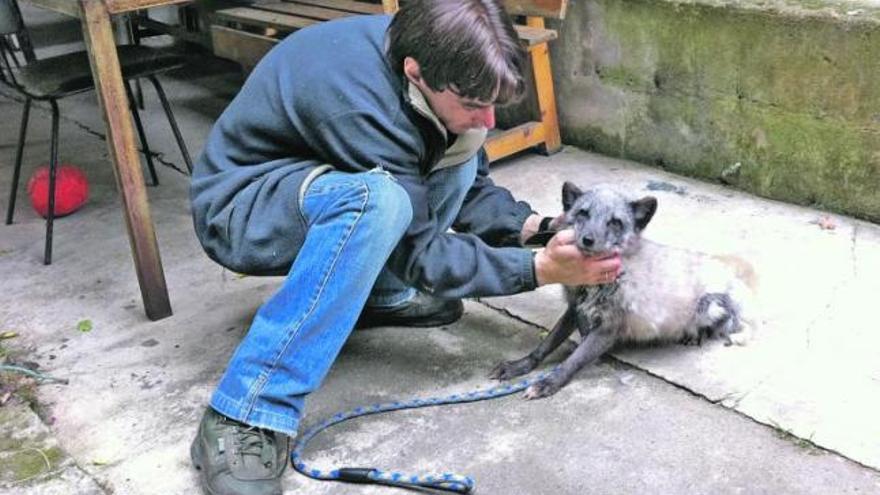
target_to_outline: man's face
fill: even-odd
[[[409,80],[419,88],[434,113],[449,132],[455,134],[461,134],[468,130],[484,128],[488,130],[495,127],[495,106],[493,102],[487,102],[466,98],[458,94],[451,88],[447,88],[441,91],[432,90],[421,76],[419,64],[413,59],[408,56],[404,62],[404,70]]]
[[[460,96],[449,88],[439,91],[433,91],[425,84],[421,89],[431,108],[450,133],[461,134],[469,130],[483,128],[489,130],[495,127],[495,108],[494,104],[471,99]]]

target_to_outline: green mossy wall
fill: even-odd
[[[674,172],[724,182],[765,197],[824,208],[879,222],[880,218],[880,24],[872,17],[778,8],[759,9],[653,0],[593,0],[571,3],[566,21],[555,25],[561,35],[551,49],[564,143],[656,165]]]

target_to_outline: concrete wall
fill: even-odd
[[[851,1],[842,6],[789,6],[768,1],[760,4],[678,3],[665,0],[585,0],[572,2],[566,20],[555,26],[561,33],[551,50],[564,142],[610,155],[633,159],[680,173],[724,182],[763,196],[842,212],[880,222],[880,8]]]

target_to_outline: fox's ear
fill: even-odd
[[[639,200],[631,202],[630,206],[632,210],[636,230],[640,231],[644,229],[650,221],[656,211],[658,203],[656,198],[651,196],[647,196]]]
[[[582,190],[572,183],[567,181],[563,184],[562,191],[562,202],[564,211],[568,211],[574,203],[578,197],[583,194]]]

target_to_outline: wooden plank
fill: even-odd
[[[392,15],[399,10],[399,0],[382,0],[383,12],[386,14]]]
[[[542,122],[530,121],[507,130],[491,134],[487,140],[484,146],[490,161],[494,161],[512,154],[543,143],[544,141],[544,128]]]
[[[246,72],[250,72],[257,63],[278,41],[277,39],[217,25],[211,25],[211,33],[214,53],[219,57],[226,58],[238,62]]]
[[[288,32],[296,29],[300,29],[321,22],[313,19],[260,10],[248,7],[239,7],[235,8],[215,11],[216,19],[220,20],[236,22],[246,25],[261,27],[270,27]]]
[[[383,13],[383,5],[378,3],[374,3],[352,0],[290,0],[290,3],[322,7],[335,10],[346,11],[356,14],[379,14]]]
[[[59,12],[74,17],[80,17],[81,12],[79,4],[76,0],[29,0],[29,3],[37,7]]]
[[[547,18],[562,19],[565,17],[568,0],[503,0],[505,10],[511,15],[515,15],[538,16]]]
[[[535,83],[535,88],[541,120],[544,127],[544,149],[546,153],[553,153],[561,148],[561,141],[555,96],[552,77],[552,71],[549,53],[549,45],[546,43],[533,47],[529,50]],[[527,17],[527,23],[532,27],[542,29],[544,25],[544,19],[540,17]]]
[[[101,0],[80,0],[82,27],[98,98],[102,110],[107,131],[107,141],[123,208],[123,214],[127,228],[137,276],[147,316],[152,320],[164,318],[172,313],[146,192],[139,155],[135,146],[133,128],[112,29],[110,17],[106,4]]]
[[[351,12],[308,5],[300,4],[293,2],[275,2],[277,3],[255,4],[252,8],[266,11],[292,15],[301,17],[305,17],[323,21],[350,16],[355,14]]]
[[[533,46],[553,40],[557,39],[558,35],[557,31],[550,29],[540,28],[517,24],[515,24],[514,27],[521,41],[525,41],[528,46]]]
[[[151,18],[141,17],[136,20],[138,26],[154,33],[168,34],[176,39],[196,43],[203,41],[201,33],[187,31],[185,25],[175,24],[174,25],[165,23]]]
[[[111,14],[117,14],[137,10],[150,8],[191,2],[193,0],[104,0],[108,11]]]

